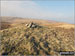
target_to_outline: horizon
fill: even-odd
[[[10,16],[15,17],[30,18],[34,18],[37,19],[35,18],[39,19],[52,20],[56,21],[69,23],[74,24],[74,1],[1,1],[1,16]]]
[[[65,22],[61,21],[52,20],[48,19],[43,19],[39,18],[41,19],[37,18],[32,18],[20,17],[15,17],[21,19],[27,19],[38,20],[44,20],[53,22],[62,23],[73,24],[74,26],[74,23]],[[14,17],[15,18],[14,16],[0,16],[1,17],[7,17],[5,18],[9,17],[13,18]]]

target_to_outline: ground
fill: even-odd
[[[11,23],[7,23],[11,26],[7,27],[3,27],[0,31],[1,43],[0,50],[1,48],[0,53],[2,55],[10,55],[8,56],[13,55],[57,55],[57,56],[59,55],[59,51],[75,51],[74,42],[74,26],[73,24],[61,23],[54,22],[52,21],[50,22],[43,20],[44,21],[40,20],[33,20],[25,21],[28,19],[24,20],[23,18],[23,23],[21,19],[18,20],[18,18],[16,22],[16,20],[12,20],[14,21],[10,24]],[[26,26],[25,26],[27,22],[28,24],[32,22],[37,24],[42,27],[30,28]],[[68,25],[69,26],[64,26],[64,25]],[[1,25],[2,26],[5,24]]]

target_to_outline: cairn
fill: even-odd
[[[31,23],[25,25],[29,28],[33,28],[42,27],[40,26],[35,23],[31,22]]]

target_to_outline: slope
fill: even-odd
[[[74,28],[67,29],[58,27],[50,27],[42,26],[41,24],[41,27],[31,28],[30,28],[26,26],[24,25],[26,24],[20,24],[14,27],[10,28],[9,28],[2,30],[0,30],[1,40],[1,44],[0,49],[1,47],[0,54],[3,55],[59,55],[59,51],[74,51],[75,50],[74,45]],[[40,26],[39,23],[38,25]]]

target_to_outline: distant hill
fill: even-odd
[[[19,17],[10,17],[4,16],[0,16],[0,20],[2,21],[11,22],[14,20],[19,19],[23,19]]]
[[[1,27],[2,27],[0,31],[1,38],[1,42],[0,49],[1,49],[0,51],[0,55],[45,55],[43,56],[48,55],[58,55],[56,56],[60,55],[59,51],[75,51],[74,42],[74,25],[72,24],[63,23],[59,22],[52,21],[50,22],[46,20],[40,20],[34,19],[36,20],[32,19],[20,19],[16,18],[18,19],[14,18],[16,19],[11,19],[13,20],[11,24],[11,22],[7,22],[7,19],[3,21],[3,20],[2,18]],[[8,25],[9,25],[11,26],[8,27],[4,27]],[[30,23],[34,22],[33,23],[33,24]]]
[[[3,24],[4,25],[4,22],[5,22],[5,26],[7,24],[9,25],[10,24],[11,26],[15,26],[22,23],[30,23],[30,22],[34,22],[42,25],[50,27],[49,26],[52,26],[52,27],[61,27],[61,28],[66,28],[66,29],[69,29],[69,28],[74,28],[74,24],[68,24],[68,23],[64,23],[64,22],[57,22],[57,21],[52,21],[52,20],[32,19],[32,18],[20,18],[20,17],[0,17],[1,24],[0,25],[2,26],[1,24]],[[7,22],[7,23],[6,23]],[[3,26],[4,27],[4,26]],[[6,28],[6,27],[5,27]],[[8,27],[7,27],[8,28]]]

